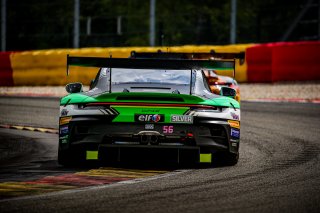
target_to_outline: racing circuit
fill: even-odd
[[[184,212],[260,212],[320,212],[320,128],[320,0],[266,1],[242,1],[238,0],[220,1],[147,1],[73,0],[35,1],[1,0],[0,26],[0,213],[13,212],[93,212]]]
[[[241,102],[242,109],[240,159],[236,166],[226,167],[215,167],[205,166],[187,167],[171,166],[156,168],[142,168],[137,165],[128,167],[88,168],[64,168],[56,163],[58,134],[37,131],[30,131],[0,128],[0,138],[6,142],[7,146],[1,147],[2,151],[0,174],[0,191],[1,195],[0,208],[1,212],[149,212],[319,212],[320,206],[320,162],[319,125],[320,109],[318,104],[308,103],[285,103]],[[0,124],[40,127],[54,129],[58,127],[59,100],[56,98],[4,97],[0,98]],[[28,187],[31,181],[52,179],[68,175],[74,177],[80,173],[92,178],[69,178],[68,183],[57,185],[51,188],[38,188],[38,192],[50,192],[36,195],[32,193],[36,189]],[[16,153],[10,153],[9,143],[17,149]],[[26,194],[18,194],[23,192],[22,185],[28,189]],[[100,173],[100,179],[94,178],[96,173]],[[97,184],[84,184],[94,180]],[[13,157],[9,161],[5,156]],[[109,177],[101,176],[102,173]]]

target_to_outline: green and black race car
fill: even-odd
[[[95,79],[92,83],[89,91],[83,92],[81,83],[72,83],[67,85],[66,89],[70,94],[62,98],[60,104],[60,115],[58,160],[60,164],[66,165],[93,160],[98,160],[102,162],[114,162],[139,159],[145,162],[154,159],[165,162],[203,162],[208,163],[219,159],[230,165],[237,164],[239,156],[240,128],[240,104],[233,98],[237,95],[234,89],[226,87],[222,90],[220,95],[211,93],[206,79],[203,70],[207,69],[224,70],[234,69],[235,60],[187,60],[112,58],[80,57],[67,57],[67,66],[99,67],[100,69]]]

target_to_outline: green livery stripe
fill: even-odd
[[[188,109],[189,111],[189,107],[158,107],[150,106],[152,107],[144,106],[145,107],[137,106],[110,106],[117,111],[118,111],[119,115],[112,121],[115,122],[135,122],[134,119],[135,114],[164,114],[165,118],[164,123],[170,123],[171,117],[172,114],[177,115],[183,115]]]
[[[202,101],[203,101],[203,99],[196,96],[194,96],[183,94],[162,93],[150,92],[134,92],[126,93],[120,92],[116,92],[114,93],[106,93],[99,96],[95,98],[97,103],[98,102],[136,102],[157,103],[198,103]]]
[[[167,103],[178,104],[193,104],[206,105],[220,107],[231,107],[240,108],[240,104],[235,100],[231,98],[222,96],[212,99],[206,99],[195,96],[183,94],[178,94],[156,93],[151,93],[135,92],[133,93],[105,93],[100,95],[96,97],[92,97],[84,95],[85,94],[79,93],[71,94],[62,98],[60,103],[61,105],[74,104],[98,103],[107,102],[119,102],[128,103],[132,102],[149,103],[156,103],[163,104]]]

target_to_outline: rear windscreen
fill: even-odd
[[[128,69],[112,68],[111,74],[112,84],[129,83],[153,83],[162,84],[160,83],[167,84],[190,84],[191,72],[191,70],[171,70],[149,69]]]

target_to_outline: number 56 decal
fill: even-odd
[[[163,126],[163,133],[166,134],[172,134],[173,132],[173,126]]]

